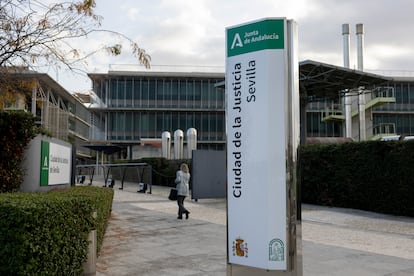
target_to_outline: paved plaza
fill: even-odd
[[[168,187],[152,186],[152,194],[144,193],[137,193],[138,185],[133,183],[125,183],[122,191],[117,184],[114,188],[115,193],[112,213],[106,233],[100,255],[97,260],[97,275],[141,275],[145,276],[176,275],[206,276],[211,275],[226,275],[226,212],[224,199],[202,199],[197,202],[186,200],[185,205],[191,212],[189,220],[177,220],[177,203],[167,199]],[[302,227],[303,275],[316,276],[347,276],[394,275],[403,276],[414,275],[414,218],[391,216],[356,210],[323,207],[304,204],[302,212]],[[103,185],[99,181],[92,185]]]

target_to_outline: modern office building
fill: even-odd
[[[414,77],[390,77],[307,60],[300,63],[300,70],[301,96],[305,103],[306,117],[304,123],[306,130],[306,137],[348,137],[355,141],[374,140],[380,139],[385,136],[393,136],[398,135],[402,137],[414,135]],[[347,105],[349,106],[348,121],[346,115]],[[347,120],[349,123],[347,132]]]
[[[153,156],[161,156],[161,138],[164,131],[172,134],[177,130],[182,130],[185,134],[188,128],[197,129],[197,149],[225,150],[225,104],[224,73],[167,72],[147,71],[110,71],[107,73],[89,74],[93,85],[93,91],[89,108],[92,115],[90,143],[115,145],[125,148],[117,158],[132,159]],[[350,140],[357,141],[380,139],[384,136],[391,136],[395,135],[408,136],[414,135],[414,78],[389,77],[314,61],[306,60],[299,63],[300,79],[302,144],[314,137],[346,137]]]
[[[39,116],[39,123],[55,137],[77,144],[77,157],[91,157],[90,149],[104,150],[110,146],[112,151],[120,151],[115,159],[134,159],[143,157],[162,156],[161,142],[163,133],[170,132],[172,142],[176,130],[182,130],[184,134],[184,151],[187,143],[185,134],[188,129],[193,128],[197,130],[197,149],[225,150],[225,104],[224,73],[136,71],[112,71],[100,74],[88,74],[92,81],[93,91],[86,100],[76,95],[72,95],[46,74],[26,70],[14,74],[13,79],[31,81],[30,96],[25,100],[18,100],[9,107],[28,110]],[[379,139],[384,136],[414,136],[414,78],[406,77],[390,77],[308,60],[299,63],[300,79],[302,144],[311,138],[332,137],[347,137],[355,141]]]
[[[300,79],[301,95],[303,100],[302,109],[307,111],[302,118],[302,123],[308,137],[346,137],[355,141],[383,139],[383,136],[394,136],[399,137],[412,136],[414,132],[414,77],[396,77],[374,74],[364,71],[364,24],[356,24],[355,29],[356,38],[357,70],[350,69],[350,24],[342,24],[343,56],[344,66],[340,67],[312,61],[304,61],[300,63]]]
[[[197,149],[223,150],[225,146],[225,94],[216,84],[224,81],[224,73],[167,72],[145,71],[138,72],[128,71],[110,71],[105,74],[88,74],[92,81],[93,93],[89,109],[94,113],[91,136],[91,143],[96,144],[106,143],[121,146],[125,148],[121,157],[131,159],[152,156],[161,156],[161,138],[163,132],[170,132],[172,138],[175,130],[182,130],[184,134],[190,128],[197,129]],[[184,136],[184,145],[187,143]]]
[[[13,73],[14,80],[30,82],[30,90],[25,99],[17,95],[15,102],[1,107],[23,109],[39,116],[39,123],[55,137],[76,144],[78,157],[91,157],[91,149],[105,150],[105,146],[119,152],[115,159],[134,159],[143,157],[162,156],[161,142],[163,133],[170,132],[172,144],[175,130],[182,130],[184,134],[184,151],[187,143],[185,134],[188,129],[193,128],[197,130],[197,149],[225,150],[225,104],[224,73],[136,71],[110,71],[105,74],[88,74],[92,81],[93,91],[85,100],[77,95],[72,95],[46,74],[26,70]],[[380,139],[384,136],[414,136],[414,78],[406,77],[390,77],[318,62],[307,60],[299,63],[300,79],[302,144],[311,138],[332,137],[346,137],[355,141]]]
[[[10,70],[2,75],[2,84],[12,88],[14,97],[2,104],[2,109],[15,109],[24,110],[32,113],[38,117],[38,123],[52,136],[76,145],[77,158],[90,158],[90,150],[81,146],[89,141],[90,120],[91,116],[90,112],[79,99],[75,97],[61,86],[47,74],[37,72],[22,68],[17,70]]]

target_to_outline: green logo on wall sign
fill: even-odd
[[[49,142],[45,141],[41,141],[41,153],[40,180],[40,186],[48,186],[49,182],[49,162],[50,162],[49,158],[50,146]]]
[[[269,49],[284,49],[284,39],[285,19],[269,19],[233,28],[227,30],[227,56],[229,57],[251,52]]]

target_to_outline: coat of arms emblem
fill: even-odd
[[[248,255],[248,251],[247,242],[245,242],[242,238],[238,237],[237,239],[233,241],[233,248],[232,246],[233,252],[233,256],[246,257],[247,259]]]
[[[285,249],[283,241],[279,239],[274,239],[270,241],[269,246],[269,260],[272,261],[284,261]]]

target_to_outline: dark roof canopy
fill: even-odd
[[[383,85],[387,85],[388,82],[393,80],[392,78],[361,71],[310,60],[306,60],[299,63],[299,76],[300,96],[308,100],[325,98],[338,99],[340,92],[347,89],[354,89],[360,87],[370,88]],[[225,81],[216,84],[215,86],[221,88],[225,88]]]
[[[385,84],[392,79],[386,77],[374,74],[342,67],[309,60],[306,60],[299,63],[299,75],[300,91],[301,97],[312,98],[312,97],[319,98],[330,98],[337,99],[341,90],[357,88],[362,86],[368,88]]]
[[[86,145],[82,145],[82,147],[88,148],[92,150],[103,152],[106,154],[112,154],[123,150],[124,148],[121,146],[115,145],[97,144],[84,144]]]

